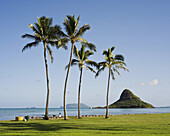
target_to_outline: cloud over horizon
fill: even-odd
[[[154,86],[158,84],[158,79],[156,79],[152,80],[152,81],[147,83],[141,82],[140,85],[143,86]]]

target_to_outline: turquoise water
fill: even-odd
[[[45,109],[43,108],[28,109],[26,108],[0,108],[0,120],[14,120],[16,116],[43,116],[45,112]],[[170,107],[168,108],[161,108],[143,109],[109,109],[109,114],[112,115],[117,115],[130,114],[134,114],[151,113],[170,113]],[[105,113],[105,109],[81,109],[81,115],[104,115]],[[58,115],[60,113],[61,113],[63,117],[63,109],[59,108],[50,108],[49,111],[49,116]],[[70,116],[76,116],[77,114],[77,109],[67,109],[67,115]]]

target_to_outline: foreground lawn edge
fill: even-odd
[[[58,119],[44,120],[40,120],[18,121],[0,121],[0,135],[4,135],[3,136],[7,135],[14,136],[19,135],[17,136],[24,135],[35,135],[33,136],[42,135],[47,135],[52,136],[59,135],[64,136],[69,135],[73,136],[78,135],[76,136],[83,135],[87,136],[92,135],[102,135],[100,136],[109,135],[124,135],[128,136],[133,135],[162,135],[170,135],[170,113],[167,113],[163,114],[147,114],[125,115],[114,115],[109,117],[109,119],[105,119],[104,116],[100,117],[83,117],[82,119],[78,119],[74,117],[70,117],[70,119],[68,120]]]

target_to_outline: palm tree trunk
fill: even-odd
[[[78,96],[78,118],[81,118],[80,111],[80,94],[81,86],[82,72],[83,68],[81,66],[80,73],[79,85]]]
[[[46,106],[45,115],[44,119],[47,120],[49,119],[48,115],[48,111],[49,99],[49,81],[48,68],[47,60],[46,55],[46,44],[47,43],[43,42],[44,46],[44,57],[46,70],[46,74],[47,84],[47,93]]]
[[[110,67],[109,69],[109,73],[108,80],[107,92],[107,96],[106,100],[107,98],[106,103],[106,118],[105,116],[106,120],[109,116],[108,113],[108,103],[109,91],[110,79]]]
[[[70,57],[69,64],[67,71],[65,82],[64,91],[64,120],[65,120],[69,119],[67,118],[66,107],[66,95],[67,83],[70,69],[72,60],[72,56],[74,48],[74,43],[73,41],[72,45]]]

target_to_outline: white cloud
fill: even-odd
[[[145,86],[145,83],[143,82],[140,83],[141,86]]]
[[[156,79],[154,79],[154,80],[148,83],[148,85],[149,85],[153,86],[158,84],[158,80]]]
[[[142,86],[146,86],[146,85],[150,86],[154,86],[158,84],[158,81],[159,80],[156,79],[152,80],[152,81],[147,83],[141,82],[140,85]]]

